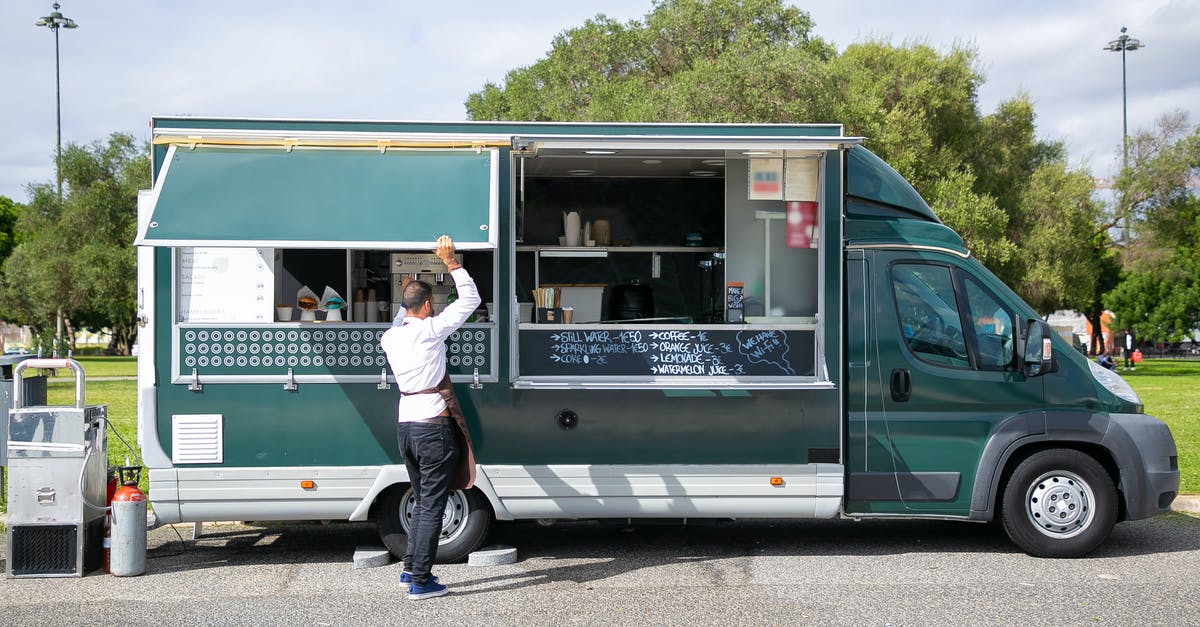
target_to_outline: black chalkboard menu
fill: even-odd
[[[521,376],[607,376],[654,377],[813,376],[815,369],[815,331],[808,330],[750,329],[732,325],[726,328],[697,330],[683,329],[578,328],[523,329],[519,331],[519,366]]]

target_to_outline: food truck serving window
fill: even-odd
[[[334,383],[379,383],[392,380],[379,340],[400,310],[400,287],[407,277],[419,278],[432,284],[435,311],[439,311],[457,296],[444,266],[426,247],[424,251],[404,251],[214,247],[177,247],[174,252],[172,379],[175,384],[291,382]],[[448,369],[454,381],[496,381],[498,336],[495,332],[495,250],[474,250],[461,252],[458,259],[472,274],[484,300],[464,325],[447,339]]]
[[[233,246],[339,248],[419,248],[444,233],[452,236],[462,249],[495,248],[497,204],[496,150],[317,148],[171,146],[155,184],[153,211],[140,226],[137,244],[165,246]]]
[[[454,237],[462,264],[472,272],[485,302],[447,342],[450,372],[455,381],[496,381],[498,340],[493,319],[497,269],[498,155],[495,149],[316,147],[227,147],[174,145],[169,148],[150,197],[152,205],[140,211],[138,245],[171,248],[172,302],[171,381],[176,384],[241,383],[387,383],[391,378],[379,341],[398,308],[399,286],[405,277],[417,276],[434,284],[435,308],[455,297],[440,262],[430,252],[441,233]]]
[[[513,329],[512,383],[517,387],[710,388],[714,386],[782,387],[829,384],[821,348],[824,279],[822,247],[825,209],[836,207],[840,160],[841,137],[743,139],[731,138],[516,138],[515,145],[514,282],[520,321]],[[826,197],[825,182],[834,176],[833,204]]]

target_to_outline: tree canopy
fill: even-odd
[[[913,183],[943,221],[960,233],[977,257],[1043,311],[1100,301],[1096,282],[1078,281],[1079,277],[1100,277],[1107,255],[1107,235],[1096,224],[1103,207],[1090,199],[1090,175],[1069,167],[1062,144],[1037,139],[1034,108],[1025,94],[1016,94],[987,116],[979,112],[976,92],[984,80],[976,50],[960,44],[943,53],[923,43],[872,40],[851,44],[840,54],[817,35],[810,15],[779,0],[658,0],[644,19],[621,23],[600,15],[556,36],[546,57],[508,73],[502,85],[489,83],[466,99],[471,119],[565,121],[842,123],[848,134],[865,136],[867,146]],[[1053,244],[1067,240],[1080,243],[1065,249]]]
[[[1194,191],[1195,182],[1200,175],[1200,127],[1192,127],[1185,113],[1175,112],[1161,117],[1153,129],[1138,132],[1129,143],[1129,164],[1118,179],[1117,188],[1132,219],[1135,237],[1130,243],[1128,273],[1122,283],[1106,297],[1105,303],[1116,315],[1119,326],[1130,326],[1141,337],[1173,342],[1189,337],[1200,325],[1200,201]]]
[[[131,135],[115,133],[105,141],[83,146],[71,143],[64,148],[60,163],[66,193],[60,201],[53,183],[30,185],[31,202],[20,208],[16,228],[21,238],[4,264],[0,285],[6,316],[14,322],[29,324],[37,333],[54,327],[59,310],[78,328],[110,329],[118,348],[127,351],[134,334],[136,269],[136,256],[132,244],[135,235],[137,192],[150,184],[146,145],[139,145]]]
[[[18,211],[16,203],[8,197],[0,195],[0,264],[6,259],[15,247],[17,238],[16,227],[18,216]]]

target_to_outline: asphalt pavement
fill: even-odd
[[[1017,551],[995,525],[926,521],[763,521],[707,522],[695,525],[568,522],[547,526],[524,522],[494,525],[490,541],[518,547],[520,558],[516,564],[480,568],[458,563],[434,569],[451,588],[451,596],[408,602],[398,582],[399,564],[355,571],[350,562],[356,546],[378,544],[373,525],[357,523],[207,526],[201,539],[181,541],[172,526],[151,530],[148,572],[140,577],[118,578],[98,573],[79,579],[0,579],[0,614],[8,624],[150,624],[317,625],[472,624],[505,625],[618,624],[716,625],[721,624],[1089,624],[1200,624],[1200,518],[1174,513],[1118,525],[1105,545],[1088,558],[1068,560],[1035,559]],[[187,539],[191,526],[178,528]]]

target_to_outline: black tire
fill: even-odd
[[[1109,535],[1116,521],[1117,509],[1117,493],[1111,477],[1097,461],[1087,454],[1072,449],[1051,449],[1032,454],[1016,467],[1005,486],[1002,505],[1003,526],[1010,539],[1022,550],[1033,556],[1058,558],[1083,556],[1098,547]]]
[[[450,563],[463,560],[483,543],[489,530],[493,515],[487,500],[476,490],[452,490],[448,498],[446,513],[443,519],[443,528],[435,563]],[[400,560],[406,552],[408,522],[411,515],[411,488],[407,484],[390,488],[381,499],[377,515],[377,526],[381,540],[387,549]]]

